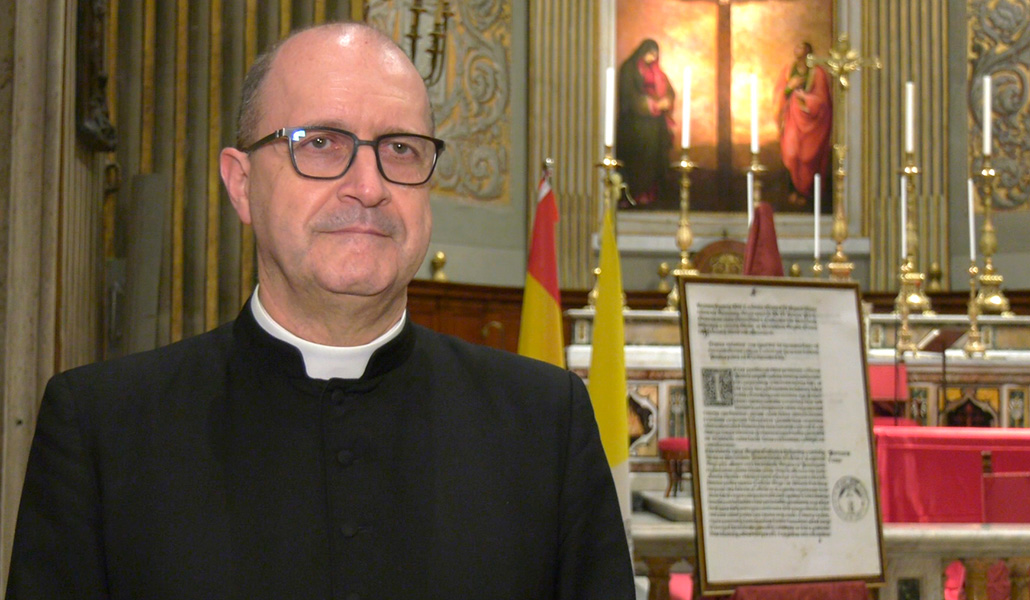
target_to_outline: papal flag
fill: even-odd
[[[631,512],[629,473],[629,441],[627,411],[627,389],[624,346],[623,298],[619,255],[616,243],[612,210],[608,208],[604,215],[601,237],[599,268],[601,272],[598,277],[588,387],[605,452],[614,478],[627,531]]]
[[[563,327],[557,269],[555,228],[559,218],[555,196],[549,181],[550,174],[546,167],[538,188],[538,199],[528,260],[518,342],[518,354],[548,362],[561,367],[565,367],[563,337]]]

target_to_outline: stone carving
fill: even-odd
[[[1030,163],[1030,36],[1026,33],[1030,22],[1030,9],[1025,2],[1013,0],[970,0],[968,5],[971,73],[968,100],[972,134],[969,141],[973,159],[972,171],[977,174],[981,168],[980,148],[983,134],[982,109],[982,77],[989,74],[992,78],[993,95],[992,110],[993,114],[992,131],[995,143],[991,162],[998,174],[993,202],[999,210],[1030,209],[1030,171],[1024,167]]]
[[[510,200],[511,90],[511,31],[512,23],[510,3],[499,0],[462,0],[450,3],[454,15],[449,29],[446,73],[429,91],[436,122],[436,135],[447,142],[447,148],[440,158],[434,178],[434,197],[469,199],[494,203],[506,203]],[[400,32],[408,32],[410,25],[409,1],[387,0],[369,3],[368,23],[398,39]],[[415,63],[425,73],[428,69],[428,57],[421,54],[415,58]],[[429,15],[436,14],[437,2],[425,2]],[[428,26],[423,35],[428,36]]]
[[[84,0],[78,3],[77,40],[77,122],[80,138],[86,147],[94,151],[113,151],[116,146],[117,135],[109,117],[106,93],[106,87],[108,80],[104,62],[104,39],[106,8],[107,2],[102,0]]]

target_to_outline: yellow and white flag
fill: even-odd
[[[627,389],[624,346],[623,298],[620,262],[616,241],[612,208],[605,211],[602,229],[598,278],[588,386],[603,446],[615,481],[624,520],[628,528],[631,511],[629,472],[629,441],[627,411]]]

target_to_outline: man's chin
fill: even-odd
[[[380,272],[373,276],[341,277],[334,278],[330,281],[324,281],[322,287],[333,294],[342,297],[347,297],[377,299],[385,299],[390,296],[396,294],[398,289],[403,289],[404,285],[399,285],[394,278],[386,277]]]

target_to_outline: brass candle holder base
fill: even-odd
[[[936,314],[932,311],[930,301],[922,288],[925,281],[925,275],[915,269],[913,263],[909,260],[902,265],[899,277],[899,292],[895,300],[895,308],[900,314],[902,305],[906,303],[909,313],[921,313],[928,316]]]
[[[981,314],[995,314],[1007,317],[1014,316],[1008,299],[1001,290],[1004,278],[1001,274],[995,272],[991,263],[986,263],[984,273],[979,276],[980,290],[976,298],[977,308]]]
[[[842,244],[838,244],[837,251],[830,261],[827,266],[830,272],[830,279],[836,281],[851,281],[851,273],[854,271],[854,264],[848,260],[842,249]]]
[[[812,266],[812,276],[815,278],[822,278],[824,273],[824,269],[823,265],[819,260],[815,260]]]
[[[970,277],[970,294],[968,304],[969,329],[963,351],[968,358],[977,355],[985,356],[986,352],[986,348],[982,341],[977,322],[979,312],[979,304],[977,298],[976,286],[978,269],[974,261],[970,266],[968,270]]]

